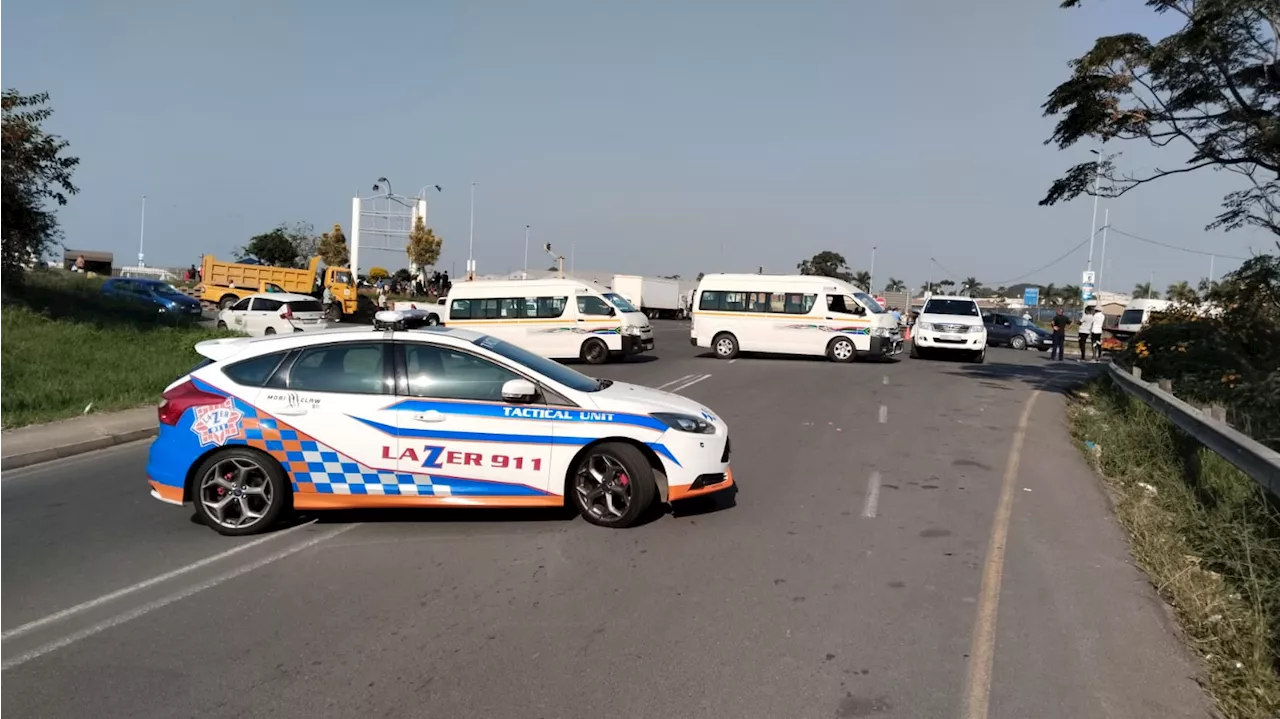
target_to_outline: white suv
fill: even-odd
[[[965,352],[972,362],[984,363],[987,343],[987,335],[980,309],[976,301],[972,298],[953,296],[932,296],[927,299],[913,330],[910,357],[923,358],[942,351]]]

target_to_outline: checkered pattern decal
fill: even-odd
[[[426,496],[449,496],[448,487],[433,485],[429,476],[396,472],[368,467],[303,433],[272,418],[260,417],[256,409],[242,402],[236,403],[244,412],[244,440],[247,445],[266,451],[278,460],[291,478],[294,493]]]

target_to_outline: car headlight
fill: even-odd
[[[651,416],[665,424],[670,428],[685,432],[704,434],[715,434],[715,427],[704,419],[696,416],[678,413],[652,413]]]
[[[880,327],[876,327],[871,329],[871,336],[885,338],[890,336],[890,331],[888,328]]]
[[[623,327],[623,333],[629,336],[638,336],[642,334],[641,328],[639,326],[631,325],[627,325]]]
[[[931,331],[933,328],[931,324],[927,322],[917,322],[917,330]]]

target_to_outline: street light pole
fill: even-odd
[[[1094,154],[1098,156],[1095,165],[1094,197],[1089,244],[1089,252],[1087,266],[1087,270],[1092,271],[1092,262],[1094,247],[1094,240],[1096,236],[1096,215],[1098,207],[1098,201],[1099,197],[1098,192],[1100,185],[1100,175],[1102,155],[1100,150],[1090,150]]]
[[[874,284],[875,260],[877,247],[873,245],[871,253],[871,259],[869,277],[870,275],[869,284],[870,286],[865,289],[874,295]]]
[[[467,269],[467,280],[475,280],[475,264],[473,256],[474,244],[474,220],[475,198],[475,190],[477,183],[473,180],[470,185],[470,216],[469,239],[469,245]]]
[[[1100,294],[1103,289],[1103,285],[1102,281],[1106,267],[1106,259],[1107,231],[1109,227],[1109,208],[1104,209],[1104,225],[1102,229],[1102,244],[1100,262],[1100,268],[1097,274],[1097,280],[1096,285]]]
[[[528,256],[530,233],[530,225],[526,225],[525,229],[524,246],[524,272],[523,279],[528,279],[528,271],[529,265]]]
[[[144,267],[144,260],[145,225],[145,216],[146,194],[141,196],[141,211],[140,234],[140,239],[138,257],[138,267]]]

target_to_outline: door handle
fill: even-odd
[[[439,422],[444,421],[447,417],[446,415],[436,410],[430,410],[421,414],[417,414],[412,417],[415,421],[422,422]]]

